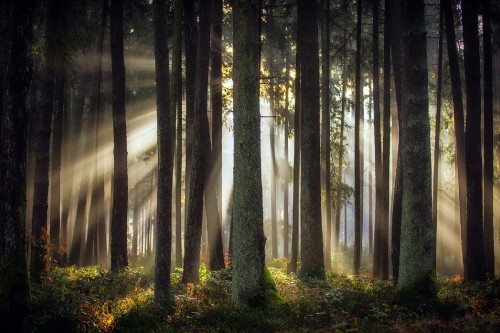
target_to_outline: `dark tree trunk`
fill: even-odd
[[[330,136],[330,86],[329,88],[330,77],[330,1],[326,0],[325,16],[324,21],[322,35],[322,99],[321,150],[322,165],[324,165],[324,175],[325,197],[325,222],[326,226],[325,251],[326,256],[325,261],[325,270],[331,271],[331,237],[332,233],[331,226],[331,184],[330,157],[331,153]]]
[[[111,0],[110,22],[111,34],[112,89],[113,139],[114,143],[113,210],[111,224],[111,269],[116,271],[128,266],[127,247],[128,184],[127,163],[127,134],[125,100],[125,74],[123,40],[123,0]]]
[[[298,27],[299,41],[297,50],[300,54],[301,63],[300,67],[301,85],[301,96],[300,100],[301,118],[301,192],[300,196],[301,204],[301,275],[314,276],[324,279],[324,261],[321,216],[320,167],[320,130],[319,61],[318,31],[317,22],[317,2],[310,0],[299,0],[298,5]]]
[[[167,0],[154,0],[154,36],[156,79],[156,96],[158,132],[158,180],[157,203],[156,246],[154,279],[155,277],[155,290],[154,297],[155,303],[162,306],[166,305],[169,298],[170,284],[171,249],[172,189],[173,149],[172,141],[174,137],[175,121],[175,110],[170,109],[169,65],[167,12],[168,14]],[[181,5],[178,0],[176,6]]]
[[[464,60],[466,91],[466,101],[467,113],[465,139],[465,153],[467,188],[467,212],[466,235],[466,245],[464,273],[466,281],[485,279],[483,233],[483,217],[482,166],[477,162],[482,160],[481,151],[481,80],[478,22],[478,2],[473,0],[461,0],[463,29],[464,51]]]
[[[271,200],[271,258],[275,260],[278,256],[278,241],[276,209],[276,176],[277,172],[276,168],[275,139],[275,122],[274,120],[276,116],[275,103],[276,94],[274,84],[272,81],[269,85],[270,106],[271,118],[269,128],[270,126],[270,142],[271,164],[270,180]]]
[[[11,12],[11,25],[9,39],[10,47],[3,100],[1,119],[1,141],[0,180],[2,184],[2,190],[0,194],[0,215],[2,219],[0,226],[0,268],[1,274],[0,281],[1,285],[0,312],[0,330],[7,332],[29,332],[29,316],[30,290],[28,270],[26,258],[25,235],[26,201],[26,158],[28,114],[27,105],[32,74],[31,46],[33,39],[33,10],[36,5],[35,1],[24,0],[22,1],[12,1]]]
[[[484,100],[483,107],[483,129],[484,133],[483,139],[484,163],[483,168],[484,186],[483,190],[484,204],[484,237],[485,271],[486,275],[495,276],[494,241],[493,202],[493,176],[494,172],[493,163],[493,135],[494,131],[493,126],[493,76],[491,27],[490,18],[490,0],[482,0],[483,14],[483,73]]]
[[[263,230],[262,188],[261,175],[260,130],[259,95],[259,60],[260,48],[259,23],[260,19],[259,10],[259,3],[255,1],[235,0],[233,4],[234,67],[233,69],[234,87],[234,187],[233,247],[234,251],[233,262],[232,295],[233,304],[239,306],[250,303],[260,288],[265,266],[265,238]]]
[[[186,159],[185,172],[185,212],[186,226],[188,222],[188,208],[189,204],[192,163],[192,153],[194,116],[195,88],[195,82],[197,63],[198,28],[195,10],[195,0],[183,0],[184,26],[184,42],[185,54],[186,80],[185,84],[186,98],[186,129],[185,138],[186,142],[185,155]],[[185,238],[187,237],[185,232]]]
[[[432,201],[432,215],[433,237],[433,251],[434,269],[436,272],[437,248],[437,235],[438,213],[438,195],[439,173],[439,166],[441,150],[440,145],[441,117],[441,103],[442,81],[442,70],[443,26],[443,13],[441,8],[440,10],[440,14],[438,35],[439,33],[438,42],[438,57],[437,80],[436,112],[435,119],[434,155],[433,176]]]
[[[401,47],[402,89],[403,103],[401,128],[403,137],[403,143],[400,147],[402,154],[403,188],[401,228],[400,257],[398,287],[416,295],[431,296],[435,289],[433,285],[432,234],[432,211],[430,137],[430,125],[428,111],[428,81],[427,48],[424,8],[424,1],[406,0],[399,4],[401,18],[400,27]]]
[[[213,0],[213,6],[211,26],[211,36],[210,57],[211,63],[210,78],[210,82],[212,121],[212,145],[213,167],[213,174],[215,175],[216,189],[218,200],[218,209],[222,221],[222,130],[222,108],[223,104],[222,93],[222,27],[223,7],[222,0]],[[223,234],[222,227],[221,234]]]
[[[212,158],[211,154],[207,112],[207,99],[209,56],[210,42],[210,15],[211,1],[207,1],[200,4],[200,27],[198,45],[196,76],[194,126],[194,132],[192,152],[192,164],[190,184],[190,192],[188,210],[188,221],[186,227],[185,252],[183,278],[183,283],[192,283],[197,282],[199,278],[198,273],[200,257],[200,246],[202,230],[203,204],[203,197],[205,193],[207,218],[211,221],[215,219],[219,222],[216,197],[212,191],[207,191],[210,185],[208,180],[211,169]],[[206,230],[212,232],[211,227]],[[220,235],[220,223],[219,225],[219,237]]]
[[[390,215],[389,185],[390,178],[389,174],[390,166],[390,115],[391,111],[390,106],[391,101],[390,92],[390,80],[391,38],[390,23],[391,17],[390,8],[390,4],[387,0],[385,3],[384,36],[384,58],[383,62],[384,70],[383,106],[384,104],[383,115],[383,134],[382,167],[382,185],[381,190],[382,194],[382,198],[380,242],[380,278],[387,280],[389,277],[389,219]]]
[[[42,89],[42,98],[41,105],[38,112],[37,121],[35,155],[35,166],[32,229],[32,234],[34,241],[32,246],[31,263],[31,271],[32,277],[36,280],[39,278],[43,270],[44,262],[44,258],[47,253],[47,227],[48,205],[49,179],[50,149],[51,124],[54,106],[54,91],[56,72],[55,68],[56,64],[57,50],[57,37],[61,14],[59,10],[60,7],[57,1],[53,0],[48,2],[45,50],[46,59],[43,76]]]
[[[300,105],[300,93],[301,87],[300,72],[300,55],[297,51],[296,58],[296,76],[294,84],[295,105],[294,116],[294,156],[293,179],[293,200],[292,225],[291,260],[287,270],[290,272],[297,272],[298,260],[299,234],[300,202],[300,197],[299,193],[300,189],[300,164],[301,160],[300,139],[301,126]],[[298,42],[299,36],[297,36],[297,44]]]
[[[283,229],[283,257],[288,259],[289,255],[289,212],[288,214],[289,206],[289,182],[290,178],[289,167],[288,141],[289,137],[289,122],[288,118],[289,108],[289,101],[288,97],[289,91],[289,51],[286,47],[285,54],[285,88],[284,129],[284,151],[285,165],[287,169],[284,174],[284,180],[283,185],[284,197],[283,208],[284,212]]]
[[[361,59],[361,32],[362,27],[361,22],[362,8],[362,4],[361,0],[357,0],[357,16],[356,39],[356,53],[355,86],[355,112],[354,147],[355,151],[354,172],[354,189],[355,193],[354,206],[355,211],[354,240],[354,254],[353,271],[355,275],[359,275],[361,256],[361,225],[362,221],[361,200],[361,172],[360,167],[361,163],[360,158],[360,125],[361,103]]]
[[[466,242],[466,201],[467,195],[466,178],[465,153],[464,111],[459,64],[456,41],[455,28],[451,0],[443,0],[443,6],[444,22],[446,30],[446,39],[452,95],[453,99],[453,118],[455,130],[455,158],[457,162],[457,170],[455,180],[458,184],[458,194],[459,199],[457,203],[460,208],[460,216],[461,236],[463,260],[465,264]]]
[[[175,159],[175,212],[176,216],[175,227],[175,243],[176,267],[182,267],[182,239],[181,235],[182,231],[182,204],[181,200],[182,190],[182,0],[177,0],[174,4],[173,42],[172,69],[172,76],[171,93],[170,108],[173,118],[177,110],[177,117]]]

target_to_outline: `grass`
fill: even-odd
[[[411,308],[397,304],[396,291],[390,282],[371,279],[363,276],[328,274],[326,281],[311,279],[301,280],[295,275],[287,275],[285,268],[269,267],[269,271],[274,279],[281,301],[267,307],[235,309],[231,306],[231,269],[209,273],[203,265],[200,270],[200,283],[196,285],[184,285],[180,282],[183,271],[176,269],[172,274],[173,309],[168,313],[161,312],[153,305],[153,276],[140,268],[131,268],[119,273],[113,273],[94,266],[77,269],[73,267],[53,269],[40,285],[34,285],[31,327],[33,332],[360,332],[493,332],[500,331],[500,279],[493,279],[483,283],[465,283],[459,278],[439,280],[439,290],[437,300]]]

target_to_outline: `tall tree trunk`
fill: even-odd
[[[188,222],[186,228],[185,250],[183,280],[184,283],[191,283],[199,281],[198,270],[200,258],[200,246],[202,230],[203,204],[203,197],[205,193],[207,219],[219,221],[216,198],[213,192],[208,190],[210,185],[208,180],[212,165],[212,161],[207,113],[207,98],[210,34],[210,11],[211,1],[200,3],[200,27],[198,45],[196,76],[194,126],[194,130],[189,204],[188,209]],[[212,232],[211,227],[206,230]],[[219,225],[219,237],[220,235],[220,223]]]
[[[301,63],[300,67],[301,85],[301,96],[300,100],[301,118],[301,192],[300,196],[301,204],[301,267],[300,274],[324,278],[324,261],[321,216],[320,167],[320,153],[319,120],[320,116],[319,75],[319,56],[317,14],[317,2],[312,0],[298,0],[298,32],[300,36],[297,50],[300,54]]]
[[[466,242],[466,200],[467,196],[465,154],[464,111],[458,55],[456,41],[455,28],[451,0],[443,0],[443,12],[446,31],[446,39],[451,86],[453,101],[453,118],[455,130],[455,158],[457,165],[455,180],[458,184],[458,190],[459,196],[458,204],[460,208],[460,216],[461,236],[463,260],[465,264]]]
[[[368,252],[371,257],[373,254],[373,193],[372,166],[373,162],[372,155],[373,155],[372,150],[372,146],[370,143],[368,146],[368,163],[369,167],[368,172],[368,204],[369,208],[368,221]],[[368,118],[368,122],[372,124],[373,94],[369,94]],[[371,82],[368,86],[371,87]]]
[[[294,116],[294,156],[293,179],[293,196],[292,229],[291,260],[287,270],[290,272],[297,272],[298,260],[299,234],[300,202],[300,197],[299,193],[300,189],[300,170],[301,156],[300,143],[301,123],[300,106],[301,92],[300,94],[301,86],[300,53],[296,52],[296,76],[294,84],[295,105]],[[298,44],[299,37],[297,33],[297,42]]]
[[[288,259],[289,255],[289,216],[288,212],[289,208],[289,183],[290,179],[289,166],[289,156],[288,151],[289,147],[288,143],[289,137],[289,122],[288,118],[289,108],[289,100],[288,96],[289,92],[289,51],[288,46],[285,51],[285,89],[284,130],[284,154],[286,171],[284,173],[284,180],[283,184],[284,198],[283,209],[284,213],[283,228],[283,257]]]
[[[275,260],[278,256],[277,218],[276,205],[276,176],[277,172],[276,168],[275,139],[275,116],[276,118],[275,102],[276,94],[274,84],[272,81],[269,85],[270,107],[271,117],[269,125],[270,131],[270,143],[271,165],[270,183],[271,197],[270,203],[271,205],[271,258]]]
[[[175,131],[175,108],[170,107],[176,103],[176,99],[170,100],[169,73],[168,32],[167,15],[168,9],[166,0],[154,0],[154,28],[156,83],[157,88],[156,101],[157,106],[158,140],[158,176],[157,207],[156,240],[155,269],[154,273],[155,283],[154,302],[161,306],[165,306],[169,300],[171,257],[172,181],[173,158],[172,141]],[[180,6],[180,1],[175,1],[176,19],[178,19],[178,11],[176,7]],[[174,68],[178,70],[176,62],[174,57]],[[177,83],[172,83],[176,88]],[[175,50],[179,52],[179,46]]]
[[[112,101],[114,152],[113,210],[111,224],[111,270],[120,270],[128,265],[127,248],[128,183],[127,164],[127,134],[125,102],[125,76],[123,38],[123,0],[111,0],[110,22],[111,30],[111,51],[112,73]]]
[[[384,82],[383,93],[383,132],[382,167],[382,185],[381,189],[382,195],[381,211],[380,250],[380,278],[387,280],[389,277],[389,219],[390,215],[389,185],[390,178],[389,174],[390,166],[390,118],[391,110],[390,105],[391,101],[390,90],[390,82],[391,36],[391,19],[390,4],[387,0],[384,5],[385,6],[384,33],[384,58],[383,62],[384,70],[383,78]]]
[[[354,240],[354,254],[353,271],[355,275],[359,275],[361,256],[361,225],[362,221],[361,214],[361,195],[360,144],[360,125],[361,103],[361,59],[361,39],[362,27],[361,22],[362,8],[362,4],[361,0],[357,0],[357,16],[356,39],[355,89],[355,114],[354,147],[355,151],[354,172],[354,184],[355,196],[354,207],[355,211]]]
[[[493,176],[494,172],[493,163],[493,136],[494,132],[493,125],[493,75],[492,52],[492,46],[490,14],[490,0],[482,0],[483,14],[482,13],[483,22],[483,85],[484,89],[483,118],[483,127],[484,135],[483,139],[484,163],[483,168],[484,186],[483,190],[484,204],[484,237],[485,273],[491,276],[495,276],[494,241],[493,202]]]
[[[433,285],[432,234],[432,216],[430,138],[430,125],[428,113],[428,84],[427,49],[424,7],[424,0],[406,0],[399,4],[401,12],[400,30],[402,42],[401,66],[402,70],[402,95],[404,96],[402,114],[402,126],[403,144],[399,146],[402,152],[403,188],[401,230],[399,274],[398,279],[398,287],[418,296],[431,296],[435,289]]]
[[[461,0],[464,47],[464,60],[466,91],[466,99],[467,113],[465,139],[465,153],[467,188],[467,212],[466,235],[466,249],[464,269],[464,274],[467,281],[485,279],[483,233],[483,215],[482,170],[481,163],[477,162],[482,160],[481,151],[481,82],[478,22],[478,2],[471,0]]]
[[[50,256],[60,264],[61,260],[59,255],[60,245],[61,207],[61,171],[62,139],[63,113],[65,105],[65,70],[63,60],[57,59],[56,70],[57,76],[56,80],[55,95],[56,100],[52,122],[53,129],[52,136],[51,154],[52,158],[51,167],[51,184],[50,195],[51,199],[50,216],[50,237],[51,251]]]
[[[188,222],[188,208],[189,204],[192,163],[193,126],[194,122],[195,82],[197,63],[198,24],[197,23],[194,0],[183,0],[184,26],[184,40],[186,77],[185,87],[186,95],[186,129],[185,138],[186,142],[185,155],[186,159],[185,168],[185,212],[186,226]],[[187,237],[185,230],[185,238]]]
[[[36,5],[35,1],[24,0],[20,1],[12,1],[11,14],[11,24],[9,40],[10,48],[3,100],[1,124],[1,143],[0,178],[2,185],[2,190],[0,194],[0,213],[2,217],[2,222],[0,228],[0,264],[2,291],[0,303],[0,330],[7,332],[29,332],[29,316],[30,288],[25,246],[26,182],[26,159],[28,112],[27,105],[32,74],[31,46],[33,39],[33,11]]]
[[[170,108],[173,118],[177,109],[177,116],[175,160],[175,211],[176,215],[175,228],[175,241],[176,267],[182,267],[182,239],[181,235],[182,229],[182,205],[181,201],[182,189],[182,0],[175,0],[174,5],[173,40],[172,71],[172,76],[171,93]]]
[[[218,209],[222,221],[222,130],[222,108],[223,104],[222,93],[222,29],[223,7],[222,0],[213,0],[213,6],[211,26],[211,36],[210,57],[211,61],[210,80],[210,86],[211,98],[210,96],[212,115],[212,147],[213,163],[214,167],[213,172],[216,184],[216,191],[218,198]],[[221,227],[221,235],[223,233]]]
[[[434,155],[433,174],[432,203],[432,215],[433,237],[433,251],[434,269],[436,272],[437,248],[437,236],[438,214],[438,193],[439,175],[440,147],[441,116],[441,103],[442,81],[442,69],[443,25],[443,12],[441,7],[440,9],[439,27],[438,34],[439,34],[438,41],[438,57],[437,80],[436,112],[435,119]]]
[[[53,0],[48,2],[48,9],[46,27],[46,34],[45,51],[46,59],[44,70],[42,88],[42,99],[37,119],[36,145],[35,152],[35,176],[33,204],[32,234],[34,241],[32,247],[31,264],[31,268],[30,272],[35,280],[39,278],[43,270],[44,258],[47,253],[47,227],[48,205],[49,177],[50,151],[51,123],[54,106],[54,85],[56,73],[55,68],[56,64],[57,50],[57,37],[60,18],[59,7],[57,1]]]
[[[325,251],[326,256],[325,261],[325,269],[330,272],[331,268],[331,237],[332,233],[331,228],[331,186],[330,157],[331,153],[330,140],[330,86],[329,88],[330,77],[330,1],[326,0],[325,16],[322,34],[322,116],[321,133],[322,137],[321,142],[321,151],[322,165],[324,165],[325,206],[325,222],[326,226]]]
[[[261,175],[260,130],[259,93],[259,24],[260,18],[258,1],[234,0],[233,5],[233,20],[234,52],[233,61],[235,65],[233,69],[234,87],[234,131],[235,135],[234,168],[234,188],[233,247],[234,251],[233,264],[232,297],[234,305],[240,306],[255,299],[256,293],[260,286],[265,267],[265,238],[263,230],[262,188]]]

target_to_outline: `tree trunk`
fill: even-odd
[[[234,253],[233,260],[232,299],[236,307],[253,301],[260,286],[265,267],[265,238],[263,230],[263,219],[262,196],[260,138],[259,85],[259,60],[260,48],[259,23],[260,19],[258,2],[253,1],[235,0],[233,6],[234,66],[233,70],[234,86],[234,183],[233,249]]]
[[[111,51],[112,73],[112,105],[113,123],[114,157],[113,210],[111,224],[111,269],[115,271],[128,266],[127,248],[128,183],[127,166],[127,134],[125,102],[125,76],[123,38],[123,0],[111,0],[110,24],[111,28]]]
[[[26,258],[25,225],[26,203],[26,158],[28,114],[27,105],[32,74],[31,46],[33,39],[33,10],[36,6],[35,1],[23,0],[25,1],[12,1],[11,11],[10,46],[3,101],[1,124],[1,141],[0,180],[2,184],[2,190],[0,194],[0,212],[2,219],[0,226],[0,269],[2,273],[0,279],[1,286],[0,307],[0,330],[7,332],[29,332],[29,316],[30,290],[28,270]]]
[[[492,45],[490,15],[490,0],[482,0],[483,14],[482,13],[483,22],[483,78],[484,96],[483,111],[483,127],[484,135],[483,139],[484,163],[483,165],[484,181],[483,195],[484,199],[484,237],[485,273],[490,276],[495,276],[494,239],[493,206],[493,177],[494,173],[493,160],[493,136],[494,132],[493,123],[493,80]]]
[[[389,1],[385,1],[385,8],[384,33],[384,74],[383,103],[384,107],[383,112],[383,132],[382,167],[382,185],[381,189],[382,195],[382,199],[380,241],[380,278],[387,280],[389,277],[389,219],[390,215],[389,185],[390,178],[389,174],[390,166],[390,115],[391,111],[390,106],[391,101],[390,92],[390,72],[391,32],[390,23],[391,17]]]
[[[319,121],[320,116],[319,79],[319,55],[317,17],[317,1],[301,0],[298,3],[298,32],[300,36],[297,50],[300,54],[301,63],[300,67],[301,87],[300,107],[301,111],[301,192],[300,196],[301,204],[301,275],[312,276],[324,279],[324,261],[321,216],[320,167],[320,134]]]
[[[176,0],[174,4],[173,42],[172,69],[172,77],[170,108],[173,118],[177,109],[177,116],[175,160],[175,211],[176,215],[175,228],[175,243],[176,267],[182,267],[182,205],[181,201],[182,189],[182,0]]]
[[[465,153],[467,188],[467,212],[466,235],[466,251],[464,269],[464,273],[466,281],[477,280],[485,280],[483,230],[483,215],[482,170],[481,163],[477,162],[482,160],[481,151],[481,80],[478,24],[478,2],[471,0],[461,0],[464,44],[464,60],[466,91],[466,101],[467,113],[465,139]]]
[[[289,51],[288,46],[285,51],[285,89],[284,130],[284,149],[285,167],[287,168],[284,174],[284,180],[283,184],[284,198],[283,211],[284,209],[283,232],[283,257],[288,259],[289,255],[289,212],[288,214],[289,206],[289,183],[290,179],[289,166],[289,156],[288,151],[289,147],[288,143],[289,137],[289,122],[288,118],[289,108],[289,100],[288,96],[289,92]]]
[[[443,0],[443,8],[444,20],[446,31],[446,40],[448,55],[451,86],[453,101],[453,118],[455,130],[455,159],[457,162],[457,171],[455,180],[458,184],[458,189],[459,197],[458,204],[460,208],[460,216],[461,236],[463,260],[465,264],[466,242],[466,200],[467,196],[465,156],[464,112],[459,64],[456,41],[455,28],[451,0]]]
[[[184,24],[184,42],[185,56],[186,80],[185,84],[186,98],[186,129],[185,138],[186,142],[185,155],[186,159],[185,168],[185,212],[186,226],[188,222],[188,208],[189,204],[192,163],[193,125],[194,123],[195,79],[196,75],[197,59],[198,28],[195,10],[195,0],[183,0]],[[185,238],[187,237],[185,227]]]
[[[42,88],[42,99],[37,119],[36,141],[35,154],[35,176],[33,204],[32,234],[34,241],[32,247],[31,264],[31,268],[30,272],[35,280],[39,278],[44,268],[44,258],[47,253],[47,227],[48,205],[50,150],[51,124],[54,106],[54,85],[56,73],[55,67],[57,54],[57,37],[61,14],[59,12],[60,5],[55,1],[49,1],[46,26],[46,34],[45,51],[46,59],[44,70]]]
[[[361,200],[361,172],[360,168],[361,164],[360,155],[360,125],[361,103],[361,59],[361,32],[362,27],[361,22],[362,8],[362,4],[361,0],[357,0],[357,16],[356,39],[356,53],[355,86],[355,114],[354,147],[355,151],[354,172],[354,186],[355,196],[354,207],[355,211],[354,232],[354,253],[353,272],[355,275],[359,275],[361,256],[361,225],[362,221]]]
[[[435,119],[434,155],[433,174],[432,203],[432,215],[433,237],[433,250],[434,270],[437,271],[436,261],[437,259],[437,236],[438,214],[438,193],[439,175],[440,147],[441,116],[441,103],[442,81],[442,62],[443,32],[442,34],[443,26],[443,13],[441,8],[440,11],[439,26],[438,35],[439,33],[438,42],[438,57],[437,80],[436,112]]]
[[[272,81],[269,85],[270,106],[271,118],[269,123],[270,131],[270,142],[271,164],[270,184],[271,196],[271,251],[271,258],[275,260],[278,256],[278,247],[276,207],[276,176],[277,172],[276,167],[275,144],[275,121],[276,117],[275,102],[276,94],[274,84]]]
[[[296,273],[298,266],[299,228],[300,206],[300,198],[299,194],[300,188],[300,161],[301,163],[300,136],[301,129],[300,100],[301,96],[300,92],[301,88],[300,69],[300,55],[298,51],[296,54],[296,76],[294,84],[295,105],[294,122],[294,156],[293,179],[293,190],[292,235],[292,241],[291,248],[292,246],[291,260],[287,271]],[[298,42],[299,36],[297,36],[297,44]]]
[[[321,143],[322,165],[324,165],[325,206],[325,222],[326,226],[325,251],[326,256],[325,261],[325,269],[330,272],[331,268],[331,237],[332,233],[331,228],[331,184],[330,157],[331,153],[330,136],[330,86],[329,88],[330,77],[330,1],[326,0],[325,16],[324,21],[324,25],[322,33],[322,118],[321,131],[322,139]]]
[[[399,4],[401,12],[400,30],[402,43],[401,65],[402,71],[402,84],[403,108],[401,112],[403,143],[400,147],[402,154],[403,188],[401,230],[399,275],[398,280],[398,287],[412,294],[422,296],[432,296],[435,289],[433,284],[432,233],[431,163],[430,158],[430,128],[428,112],[428,84],[427,49],[424,7],[424,1],[406,0]]]

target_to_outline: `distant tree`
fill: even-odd
[[[464,273],[466,281],[485,280],[483,230],[483,217],[482,166],[477,162],[482,160],[481,147],[481,81],[478,21],[478,1],[470,0],[461,0],[463,29],[464,59],[467,116],[466,121],[465,144],[466,177],[467,181],[467,212],[466,235],[466,247],[464,269]]]
[[[233,57],[234,103],[234,200],[232,225],[234,229],[233,234],[233,260],[232,297],[233,303],[238,307],[252,302],[261,286],[265,267],[265,238],[263,230],[263,218],[262,195],[260,141],[259,84],[259,60],[260,48],[259,23],[260,19],[259,10],[259,3],[255,1],[235,0],[233,4],[233,33],[234,53]]]
[[[157,91],[156,97],[157,107],[158,139],[158,176],[156,237],[155,268],[155,288],[154,299],[156,304],[163,305],[168,301],[170,285],[171,247],[172,191],[173,148],[172,141],[175,125],[175,109],[171,109],[169,104],[170,100],[169,73],[168,36],[167,13],[167,0],[154,0],[154,22],[156,83]],[[176,7],[181,4],[177,0]]]
[[[320,127],[319,64],[319,54],[317,16],[317,1],[301,0],[298,3],[298,27],[299,41],[297,51],[300,55],[301,96],[300,100],[301,118],[301,180],[300,209],[301,219],[301,267],[300,274],[305,275],[324,278],[324,261],[321,216],[320,167]]]
[[[0,162],[0,180],[2,184],[2,190],[0,194],[0,215],[2,219],[0,226],[0,282],[2,286],[0,290],[0,330],[7,332],[29,332],[29,317],[30,289],[26,253],[25,225],[26,211],[26,157],[29,91],[32,77],[32,58],[31,51],[33,39],[33,12],[36,6],[36,1],[26,0],[8,2],[11,6],[11,12],[9,35],[9,47],[8,62],[2,108],[0,149],[2,158]]]
[[[402,118],[401,127],[403,138],[400,148],[402,153],[403,189],[399,270],[398,283],[398,288],[420,296],[431,296],[434,290],[433,280],[432,237],[431,163],[430,158],[430,125],[428,111],[428,79],[426,30],[425,26],[424,1],[407,0],[399,3],[400,11],[401,56],[402,80]]]
[[[111,270],[118,270],[128,266],[127,247],[127,227],[128,205],[128,187],[127,164],[127,132],[125,102],[125,73],[123,39],[123,0],[111,0],[110,15],[111,39],[112,87],[112,107],[113,121],[114,155],[113,206],[113,210],[111,222]]]

